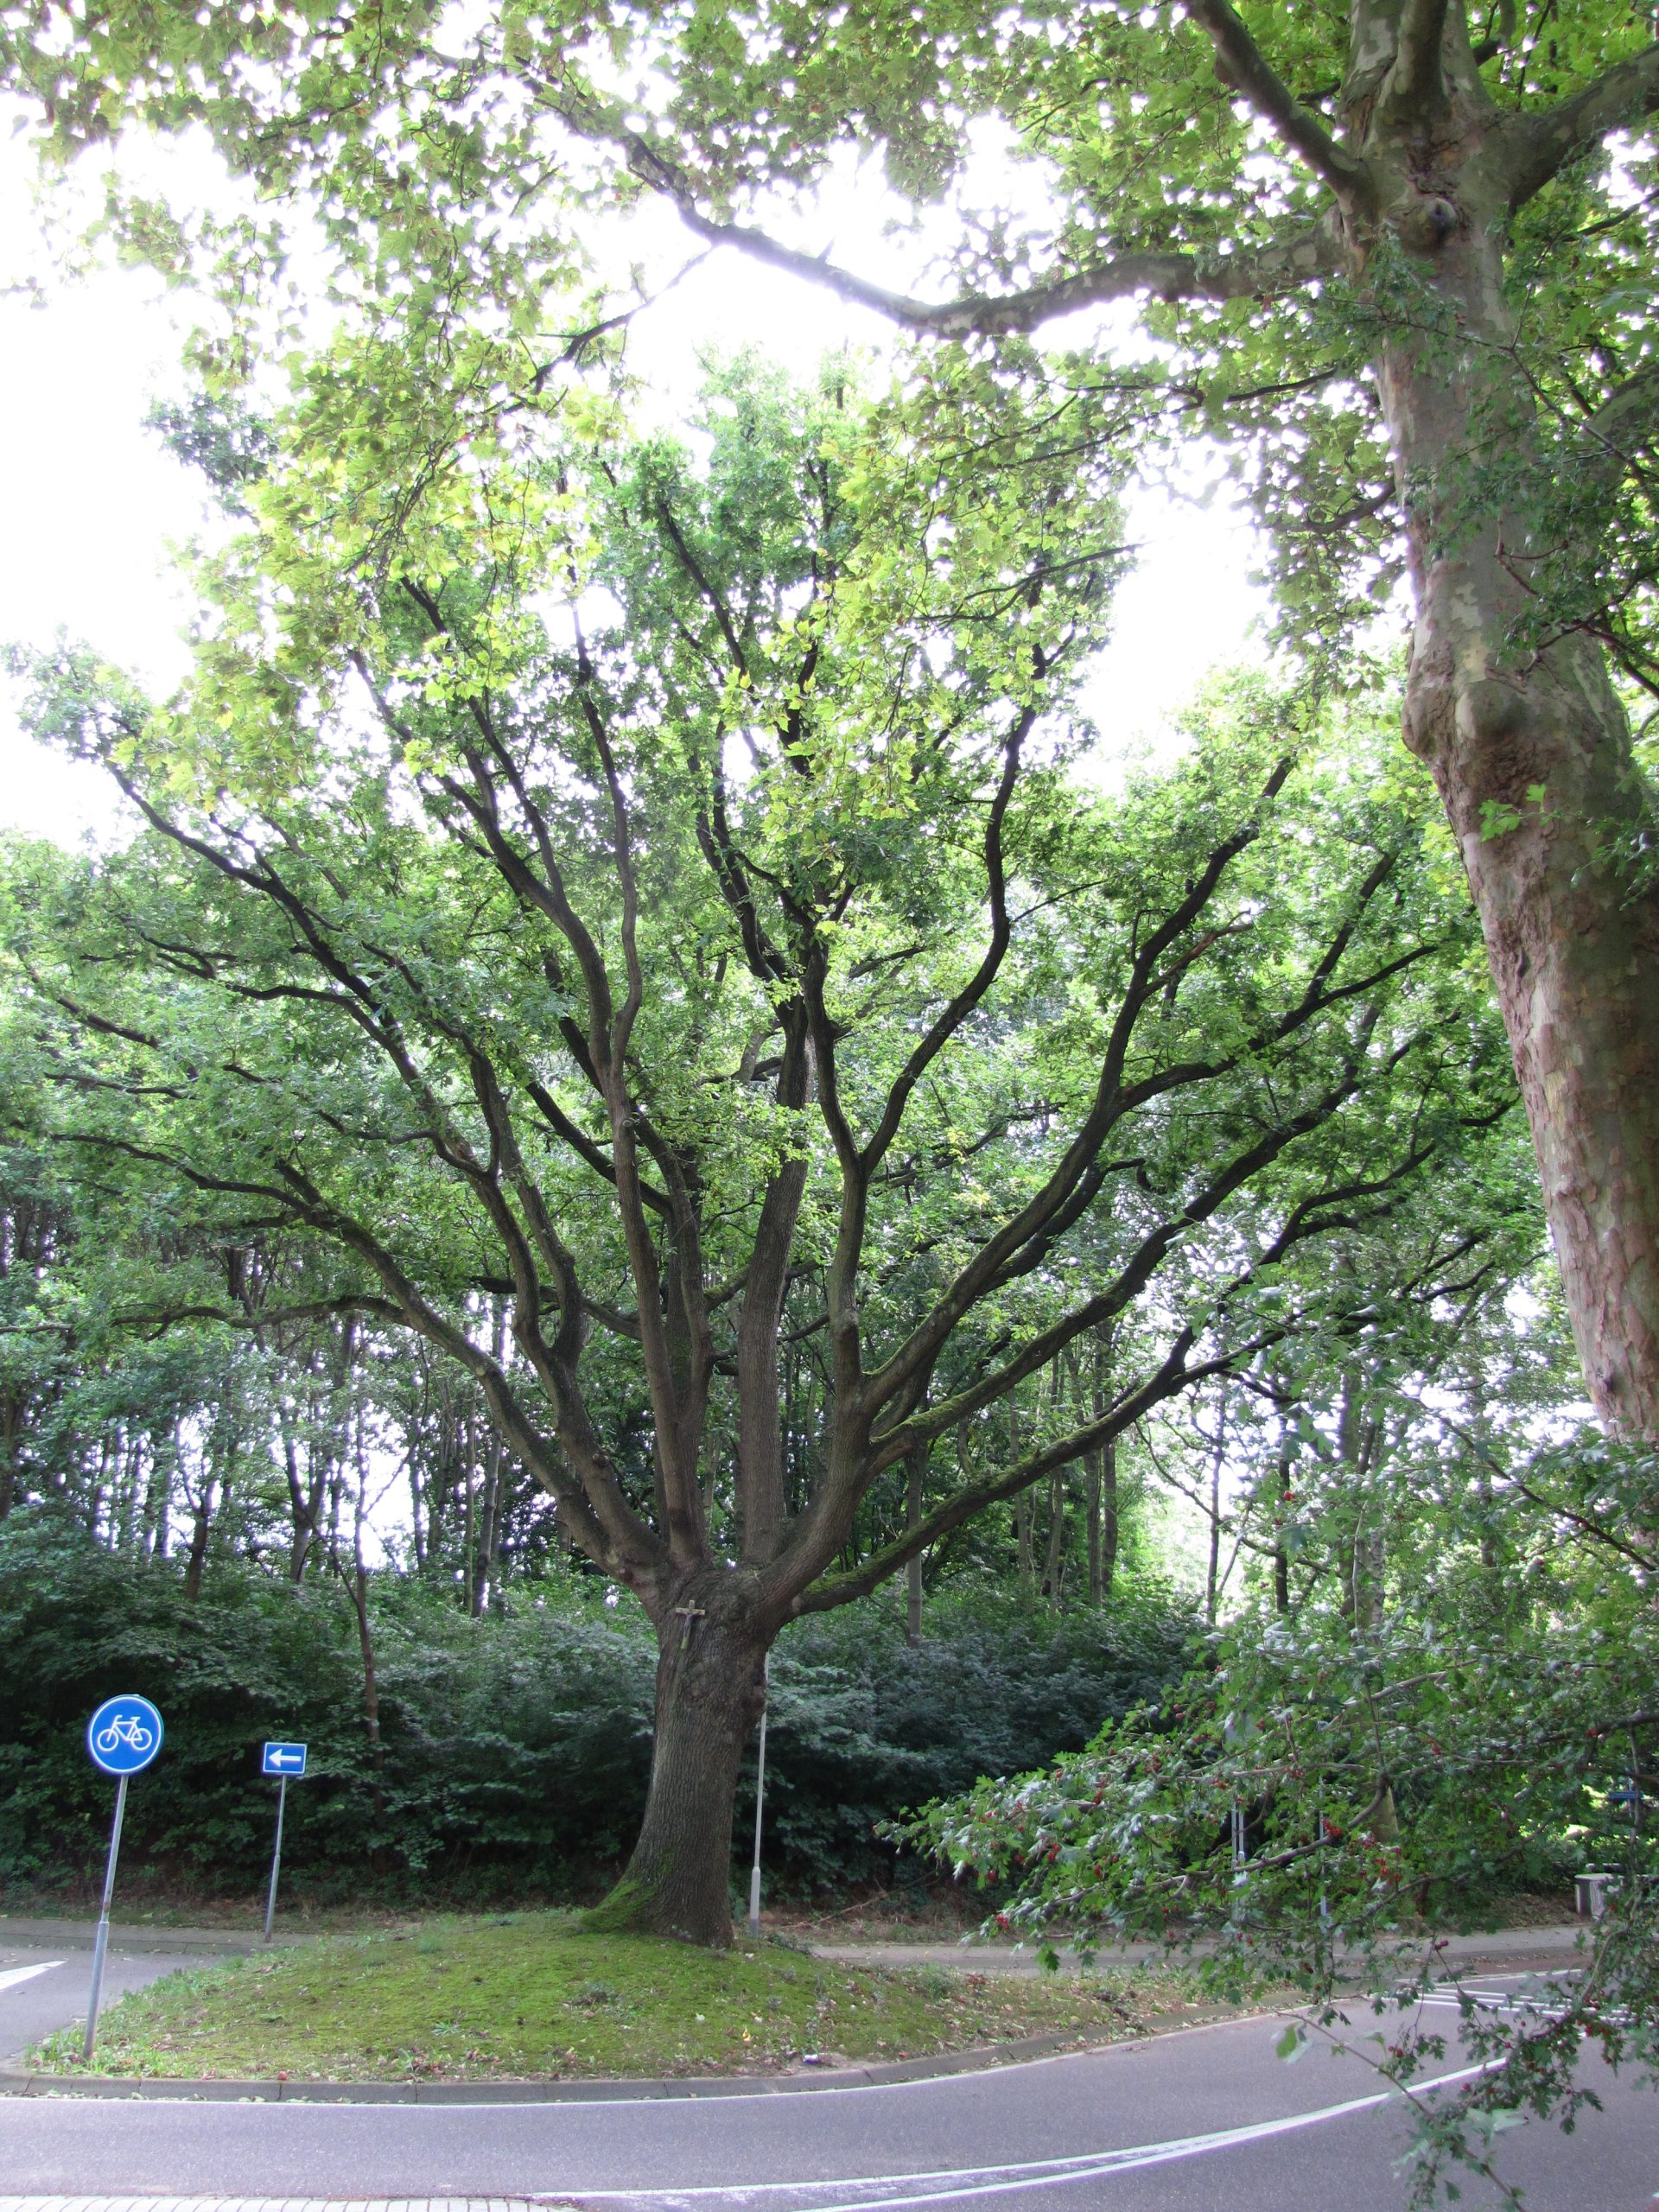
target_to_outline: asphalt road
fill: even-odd
[[[25,2048],[41,2037],[75,2020],[84,2020],[90,1986],[90,1950],[0,1942],[0,2069],[15,2063]],[[182,1967],[203,1965],[202,1955],[145,1948],[111,1948],[106,1956],[100,2010],[127,1992],[137,1989]]]
[[[374,2199],[374,2210],[437,2198],[551,2199],[607,2212],[894,2212],[970,2204],[1044,2212],[1397,2212],[1405,2190],[1395,2167],[1408,2131],[1362,2059],[1313,2051],[1292,2066],[1274,2056],[1277,2024],[1256,2019],[973,2075],[835,2092],[582,2104],[423,2107],[0,2100],[0,2210],[101,2212],[98,2202],[175,2197],[228,2202]],[[1500,2171],[1526,2191],[1533,2212],[1637,2212],[1659,2190],[1659,2094],[1639,2091],[1586,2058],[1586,2075],[1605,2107],[1583,2117],[1573,2137],[1531,2123],[1500,2138]],[[1497,2203],[1490,2184],[1468,2182],[1465,2206]],[[1482,1984],[1501,2003],[1503,1985]]]

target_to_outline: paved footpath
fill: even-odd
[[[205,1928],[111,1921],[111,1945],[135,1951],[162,1950],[194,1956],[243,1953],[264,1948],[260,1929],[251,1924],[245,1928]],[[95,1918],[0,1914],[0,1944],[35,1948],[92,1948],[95,1933]],[[274,1940],[278,1946],[315,1940],[311,1936],[283,1929],[279,1923]]]
[[[1041,1970],[1034,1946],[967,1941],[957,1942],[821,1942],[811,1946],[817,1956],[849,1965],[899,1967],[936,1964],[971,1972],[1034,1973]],[[1437,1955],[1444,1966],[1469,1970],[1541,1969],[1570,1964],[1590,1923],[1580,1921],[1554,1925],[1510,1929],[1446,1937]],[[1102,1948],[1089,1964],[1098,1969],[1156,1962],[1172,1955],[1161,1946],[1149,1942]],[[1084,1964],[1071,1947],[1061,1947],[1058,1953],[1062,1970],[1084,1971]],[[1194,1944],[1194,1955],[1214,1948],[1213,1940]]]
[[[813,2094],[728,2094],[716,2099],[450,2107],[0,2099],[0,2212],[296,2212],[352,2199],[365,2212],[522,2212],[551,2204],[601,2212],[900,2212],[989,2202],[1042,2212],[1399,2212],[1405,2190],[1395,2164],[1408,2145],[1406,2121],[1363,2056],[1313,2050],[1293,2066],[1274,2056],[1280,2024],[1257,2018],[976,2074]],[[1585,2080],[1604,2100],[1570,2137],[1532,2122],[1498,2138],[1500,2171],[1542,2212],[1637,2212],[1659,2189],[1659,2099],[1586,2057]],[[1460,2080],[1457,2009],[1450,1998],[1433,2001],[1448,2040],[1447,2075]],[[1513,1976],[1477,1982],[1485,2003],[1507,2008],[1527,1985]],[[1496,2204],[1491,2184],[1467,2180],[1465,2205]],[[1382,2025],[1364,2012],[1354,2022],[1358,2037]]]

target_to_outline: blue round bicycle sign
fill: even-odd
[[[105,1773],[115,1776],[130,1775],[146,1768],[161,1750],[163,1734],[162,1718],[153,1704],[141,1696],[128,1694],[106,1700],[92,1716],[86,1732],[87,1748],[93,1763]]]

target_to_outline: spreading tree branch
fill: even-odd
[[[1217,73],[1343,202],[1351,199],[1365,185],[1367,172],[1364,163],[1337,143],[1316,115],[1301,105],[1278,75],[1228,0],[1186,0],[1186,14],[1208,34],[1216,49]]]
[[[1505,129],[1510,205],[1515,210],[1525,204],[1573,159],[1618,130],[1637,124],[1659,109],[1659,42],[1610,69],[1559,105],[1540,115],[1510,119]]]
[[[582,135],[616,145],[639,181],[672,202],[686,227],[711,245],[728,245],[763,265],[802,277],[848,303],[870,309],[904,328],[946,339],[1026,333],[1075,309],[1144,295],[1168,301],[1274,297],[1337,272],[1339,266],[1337,232],[1331,224],[1300,219],[1286,223],[1262,244],[1226,253],[1140,252],[1110,255],[1081,270],[1005,296],[970,293],[946,302],[931,302],[875,283],[827,259],[792,247],[751,226],[705,213],[690,175],[670,154],[594,104],[548,93],[547,101]],[[1282,88],[1285,123],[1297,133],[1296,147],[1334,188],[1354,190],[1365,173]],[[1279,81],[1263,61],[1261,90]]]

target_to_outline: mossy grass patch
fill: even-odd
[[[575,1913],[544,1912],[473,1919],[446,1916],[365,1935],[333,1935],[290,1951],[233,1959],[172,1976],[123,1999],[103,2015],[95,2066],[98,2074],[202,2078],[376,2081],[633,2077],[785,2070],[815,2053],[822,2061],[912,2058],[1059,2031],[1097,2041],[1131,2034],[1192,2004],[1189,1978],[1163,1972],[1046,1977],[925,1965],[899,1970],[846,1967],[765,1939],[721,1953],[652,1937],[593,1932]],[[37,2046],[30,2063],[54,2073],[79,2071],[78,2031],[65,2031]]]

